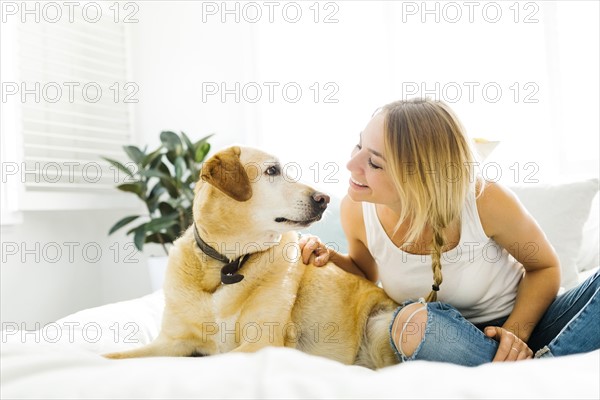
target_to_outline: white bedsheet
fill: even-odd
[[[162,293],[158,292],[142,298],[82,311],[44,327],[39,334],[3,331],[1,355],[1,398],[8,398],[479,398],[600,399],[600,351],[560,358],[532,360],[515,363],[493,363],[473,368],[462,367],[444,363],[412,362],[374,371],[355,366],[346,366],[333,361],[284,348],[266,348],[254,354],[231,353],[217,356],[197,358],[160,358],[109,360],[99,357],[99,353],[137,346],[148,342],[157,334],[162,310]]]

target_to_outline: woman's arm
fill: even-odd
[[[325,246],[318,237],[310,235],[302,236],[299,241],[301,252],[302,261],[307,265],[310,261],[316,266],[323,266],[329,261],[334,263],[343,270],[370,280],[376,282],[378,277],[376,264],[366,246],[366,237],[361,204],[353,201],[346,195],[341,201],[340,214],[341,224],[348,242],[349,253],[347,255],[336,252],[334,249]]]
[[[498,184],[487,182],[482,194],[477,198],[477,203],[480,219],[486,235],[492,238],[524,266],[526,272],[519,286],[516,300],[513,310],[503,328],[511,332],[526,343],[533,330],[550,304],[556,296],[560,285],[560,269],[559,260],[553,248],[536,222],[511,191]]]
[[[376,282],[378,278],[377,267],[375,261],[366,247],[366,236],[361,203],[355,202],[346,195],[341,201],[340,212],[341,224],[345,234],[348,244],[348,254],[346,255],[330,250],[330,260],[340,267],[348,272],[364,277],[369,280]]]

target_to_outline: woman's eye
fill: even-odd
[[[275,166],[270,166],[265,172],[266,174],[270,176],[274,176],[279,174],[279,169]]]
[[[369,166],[374,169],[381,169],[383,168],[373,163],[371,158],[369,158],[368,161]]]

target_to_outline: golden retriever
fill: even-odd
[[[331,263],[321,267],[303,264],[299,253],[298,234],[293,229],[303,228],[320,219],[329,201],[329,197],[289,178],[277,158],[254,148],[233,146],[217,153],[204,163],[195,191],[193,210],[195,223],[176,241],[170,252],[164,286],[165,306],[161,330],[155,341],[141,348],[104,355],[114,359],[153,356],[188,356],[211,355],[233,351],[254,352],[266,346],[285,346],[348,364],[356,364],[374,369],[398,363],[390,343],[388,327],[397,304],[388,297],[382,289],[367,280],[346,272]]]

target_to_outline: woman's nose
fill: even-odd
[[[356,171],[358,164],[359,152],[355,150],[354,150],[351,155],[350,160],[347,162],[346,167],[349,171]]]

